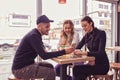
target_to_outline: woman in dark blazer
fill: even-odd
[[[107,74],[107,73],[109,70],[109,61],[107,55],[105,51],[106,41],[106,35],[105,31],[98,29],[94,27],[94,23],[92,19],[88,16],[85,16],[81,21],[81,25],[84,31],[85,31],[85,35],[79,43],[77,47],[77,51],[76,49],[75,54],[79,54],[84,55],[91,56],[95,57],[95,61],[90,62],[86,65],[78,65],[74,66],[73,70],[73,74],[74,80],[85,80],[87,76],[91,75],[100,74]],[[85,51],[81,51],[80,49],[84,46],[85,46]]]

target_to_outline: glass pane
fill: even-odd
[[[0,10],[0,80],[7,80],[9,75],[11,74],[11,66],[14,55],[18,45],[19,45],[20,39],[32,28],[36,26],[35,24],[36,16],[36,10],[35,12],[36,6],[36,1],[34,0],[9,0],[11,1],[7,0],[0,0],[0,7],[1,5]]]

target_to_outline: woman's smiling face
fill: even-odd
[[[71,33],[72,29],[70,25],[71,24],[65,24],[63,29],[66,35],[72,34]]]
[[[87,33],[88,33],[92,31],[93,30],[92,23],[93,22],[89,23],[86,21],[82,21],[81,24],[82,27],[86,34]]]

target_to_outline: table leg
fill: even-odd
[[[66,80],[67,76],[66,73],[67,75],[67,70],[66,72],[67,68],[66,70],[66,65],[61,65],[60,68],[60,80]]]
[[[115,80],[118,80],[118,69],[114,69],[115,73],[114,76]]]
[[[115,70],[116,72],[115,76],[116,74],[116,80],[118,80],[118,69]]]

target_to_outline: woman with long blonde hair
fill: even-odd
[[[79,38],[79,34],[75,31],[73,22],[70,20],[65,20],[63,24],[63,30],[61,31],[59,43],[58,47],[59,49],[62,45],[63,49],[64,47],[68,47],[72,45],[76,46],[79,42],[80,41]]]
[[[63,29],[60,34],[60,36],[58,48],[60,50],[65,48],[66,47],[72,46],[76,47],[78,44],[80,40],[79,38],[79,34],[75,31],[73,22],[70,20],[65,20],[63,24]],[[59,65],[55,66],[56,71],[56,75],[59,76],[60,76],[60,66],[62,65],[57,64]],[[72,80],[72,77],[67,75],[66,73],[67,79],[68,80]],[[71,65],[70,64],[66,64],[65,70],[67,73],[67,65]]]

